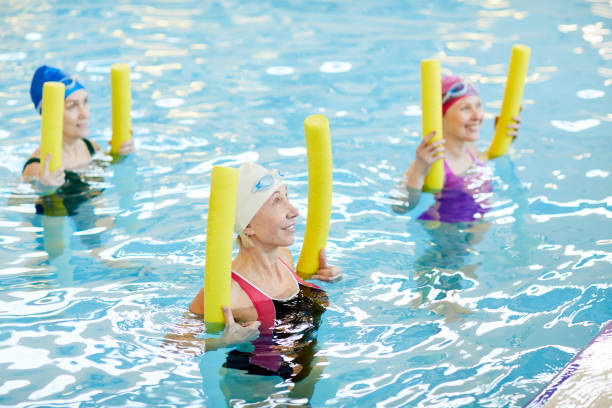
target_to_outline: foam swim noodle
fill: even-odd
[[[239,171],[235,168],[214,166],[212,172],[207,227],[205,276],[204,293],[204,317],[207,327],[207,331],[216,331],[224,328],[224,319],[221,306],[230,306],[230,294],[233,234],[237,196],[238,177]]]
[[[530,54],[530,49],[527,45],[513,45],[511,56],[506,85],[501,109],[498,121],[496,127],[494,137],[488,150],[487,154],[489,158],[494,158],[506,154],[508,148],[512,141],[512,137],[507,135],[508,129],[508,125],[512,122],[512,118],[519,114],[520,107],[528,66]]]
[[[422,124],[423,138],[433,131],[437,132],[430,142],[431,143],[441,139],[443,134],[442,123],[442,90],[440,68],[440,61],[433,59],[426,59],[421,61],[421,92],[422,114]],[[443,188],[444,182],[444,168],[442,159],[438,159],[432,165],[429,172],[424,180],[423,191],[432,192],[438,192]]]
[[[329,124],[327,118],[322,115],[311,115],[306,118],[304,122],[308,164],[308,206],[306,227],[303,245],[297,266],[297,271],[300,276],[305,279],[309,278],[319,270],[319,254],[321,249],[325,248],[327,242],[331,215],[332,195],[332,160]]]
[[[118,153],[121,144],[131,138],[130,129],[131,131],[131,93],[130,70],[129,66],[124,63],[116,63],[111,66],[111,85],[112,107],[112,130],[111,153]]]
[[[60,82],[49,81],[44,83],[43,88],[41,125],[41,146],[40,157],[41,163],[40,170],[41,174],[45,167],[45,163],[47,154],[51,153],[49,168],[50,173],[56,170],[61,166],[62,160],[63,126],[65,85]]]

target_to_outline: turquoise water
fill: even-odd
[[[529,400],[612,318],[610,157],[612,61],[611,8],[609,1],[420,1],[210,2],[182,1],[132,2],[8,2],[0,12],[0,147],[3,160],[0,164],[0,405],[5,406],[242,406],[519,407]],[[318,378],[291,390],[280,379],[242,376],[222,370],[226,349],[197,357],[162,347],[166,334],[176,328],[203,279],[208,188],[212,166],[256,160],[284,172],[293,203],[305,215],[308,201],[303,119],[314,112],[328,116],[331,125],[334,162],[334,200],[328,251],[332,263],[343,267],[345,278],[335,285],[323,284],[332,301],[318,333]],[[418,62],[424,58],[441,58],[443,69],[477,81],[487,113],[479,146],[485,150],[492,136],[493,118],[500,107],[510,50],[513,43],[526,43],[533,48],[523,105],[521,133],[508,156],[490,163],[496,174],[491,211],[483,222],[430,228],[414,220],[431,202],[430,196],[406,216],[391,212],[389,193],[413,157],[420,133]],[[110,136],[109,66],[123,60],[132,66],[134,132],[138,153],[114,165],[108,156],[100,155],[86,172],[97,192],[73,217],[43,217],[34,213],[35,188],[18,177],[25,159],[38,146],[40,121],[29,100],[29,82],[36,67],[47,62],[79,75],[89,92],[92,106],[91,137],[105,147]],[[305,221],[303,217],[292,252],[298,258]]]

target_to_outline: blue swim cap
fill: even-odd
[[[69,76],[60,69],[44,65],[36,70],[32,79],[30,91],[31,98],[35,108],[41,114],[42,103],[43,83],[50,81],[56,81],[64,83],[65,87],[65,99],[72,93],[80,89],[84,89],[85,87],[74,78]]]

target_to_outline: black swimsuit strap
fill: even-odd
[[[36,157],[31,157],[33,158],[28,159],[25,163],[23,167],[22,172],[23,173],[29,164],[34,163],[40,163],[40,159]]]
[[[81,139],[83,140],[87,148],[90,155],[93,156],[95,153],[95,147],[94,147],[92,142],[86,138]],[[23,173],[29,164],[33,163],[40,163],[40,158],[34,157],[28,159],[25,163],[23,167],[22,172]]]
[[[83,140],[91,156],[93,156],[95,153],[95,149],[92,142],[86,138],[81,139]]]

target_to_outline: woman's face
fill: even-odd
[[[454,103],[446,112],[443,118],[443,130],[445,139],[456,139],[460,141],[473,142],[478,140],[480,129],[484,116],[484,112],[480,97],[476,95],[469,95]]]
[[[259,244],[268,247],[284,247],[292,245],[294,241],[295,225],[295,219],[299,214],[298,210],[290,203],[287,194],[287,186],[281,185],[271,196],[258,211],[249,224],[249,226],[254,234],[249,236],[256,245]]]
[[[86,89],[79,89],[68,96],[65,101],[63,131],[63,137],[73,139],[80,138],[84,138],[88,136],[88,120],[90,112],[88,101],[88,95]]]

